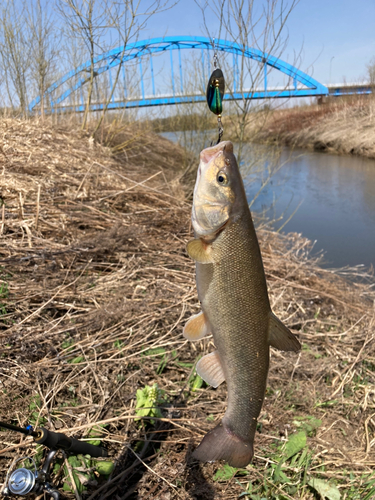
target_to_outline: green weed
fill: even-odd
[[[2,281],[0,285],[0,300],[5,299],[7,299],[9,296],[9,287],[7,282],[6,281]],[[0,303],[0,315],[6,315],[7,313],[6,306],[7,305],[1,302]]]
[[[98,424],[100,425],[95,425],[90,431],[88,434],[88,437],[93,438],[88,441],[87,442],[95,446],[100,446],[101,444],[101,439],[99,439],[103,437],[103,429],[108,426],[105,424]]]
[[[231,479],[236,475],[246,475],[247,471],[243,469],[239,469],[234,467],[229,466],[228,464],[224,464],[224,466],[218,470],[215,474],[213,478],[214,481],[227,481]]]
[[[63,341],[61,345],[61,349],[65,350],[66,349],[71,348],[71,349],[68,350],[72,350],[72,345],[73,347],[74,341],[75,340],[70,337],[68,337],[67,340]]]
[[[190,376],[189,380],[189,384],[191,388],[192,392],[194,392],[202,388],[204,382],[202,378],[196,373],[194,373]]]
[[[118,339],[114,342],[113,347],[120,350],[124,347],[124,343]]]
[[[152,387],[147,385],[142,389],[138,389],[136,395],[136,413],[139,417],[135,420],[139,420],[143,417],[152,417],[161,418],[162,414],[159,406],[165,402],[165,391],[158,388],[157,384],[154,384]],[[154,421],[151,418],[150,423],[154,425]]]
[[[100,461],[96,459],[90,459],[88,455],[78,455],[76,456],[69,456],[67,460],[71,469],[73,478],[77,491],[81,496],[84,491],[86,491],[89,485],[97,485],[95,473],[101,476],[105,479],[107,479],[114,469],[114,462],[109,460],[104,461]],[[62,466],[63,467],[64,481],[62,489],[64,491],[73,493],[74,490],[67,467],[63,460],[59,458],[54,465],[53,472],[54,475],[58,474]]]
[[[268,454],[269,464],[262,475],[255,479],[252,472],[256,473],[256,468],[250,465],[248,469],[238,469],[225,465],[218,470],[214,476],[214,481],[228,481],[233,479],[242,487],[243,491],[238,498],[248,498],[252,500],[284,500],[292,498],[307,498],[308,490],[313,492],[323,499],[330,500],[341,500],[340,492],[336,484],[332,481],[327,481],[323,478],[312,476],[310,472],[310,466],[314,456],[308,445],[308,436],[313,434],[321,424],[321,420],[308,416],[303,418],[296,418],[294,423],[299,429],[296,433],[292,434],[286,443],[274,443],[274,451]],[[373,491],[368,488],[368,492]]]
[[[308,436],[312,436],[315,435],[317,429],[322,425],[322,421],[321,420],[311,416],[305,416],[303,417],[295,417],[295,419],[293,423],[296,427],[304,431],[305,431]]]
[[[157,368],[156,371],[157,374],[161,374],[165,369],[167,365],[169,358],[169,357],[164,348],[150,348],[152,349],[148,349],[142,353],[141,357],[161,357],[161,359]]]

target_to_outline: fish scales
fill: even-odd
[[[215,344],[220,354],[228,390],[228,407],[224,422],[228,422],[228,426],[234,426],[233,431],[246,439],[255,434],[256,422],[264,397],[269,360],[269,349],[267,336],[269,303],[265,279],[257,240],[249,210],[237,221],[220,234],[213,245],[220,264],[197,264],[197,279],[198,295],[212,330]]]

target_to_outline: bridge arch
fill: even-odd
[[[271,55],[254,48],[241,46],[237,43],[218,39],[215,43],[218,52],[232,53],[234,57],[243,56],[254,60],[264,65],[264,89],[246,90],[239,91],[236,87],[236,79],[234,75],[233,89],[225,94],[224,100],[233,100],[246,98],[253,99],[299,97],[328,95],[328,88],[297,68]],[[141,62],[142,57],[169,51],[179,50],[180,80],[182,82],[181,58],[180,53],[181,49],[200,49],[203,55],[205,50],[212,50],[212,41],[207,37],[173,36],[172,37],[156,38],[139,41],[128,45],[125,52],[123,47],[118,47],[98,56],[94,60],[94,73],[96,78],[101,74],[119,65],[138,58]],[[88,82],[87,74],[90,70],[90,60],[86,62],[67,73],[53,84],[46,91],[45,96],[51,111],[84,111],[84,105],[62,106],[60,104]],[[141,97],[134,99],[112,100],[108,105],[107,109],[114,109],[152,106],[190,102],[201,102],[205,100],[205,94],[187,95],[175,91],[172,57],[171,55],[171,64],[173,95],[167,96],[156,95],[152,66],[151,65],[153,95],[146,97],[144,89],[142,71],[141,72]],[[288,76],[293,82],[293,86],[281,89],[270,89],[267,85],[267,67],[272,67]],[[29,104],[30,113],[37,110],[42,98],[39,96]],[[91,103],[91,111],[98,111],[104,108],[105,103]],[[73,82],[68,88],[64,90],[69,81]],[[60,94],[56,97],[52,97],[61,89]],[[73,83],[76,77],[78,81]]]

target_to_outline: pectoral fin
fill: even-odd
[[[192,316],[187,322],[184,327],[183,332],[184,337],[191,341],[195,341],[199,340],[205,336],[210,333],[210,329],[203,312]]]
[[[206,355],[197,362],[196,371],[207,384],[217,388],[221,383],[225,381],[225,376],[222,368],[221,361],[217,350]]]
[[[283,323],[271,312],[269,322],[269,342],[270,346],[283,351],[293,351],[297,352],[301,349],[301,345],[297,339]]]
[[[197,262],[202,264],[209,263],[213,263],[212,257],[211,246],[204,243],[199,239],[195,239],[188,242],[186,249],[188,254],[191,258]]]

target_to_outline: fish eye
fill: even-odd
[[[226,174],[223,172],[219,172],[217,175],[217,182],[222,185],[226,185],[228,183],[228,179]]]

